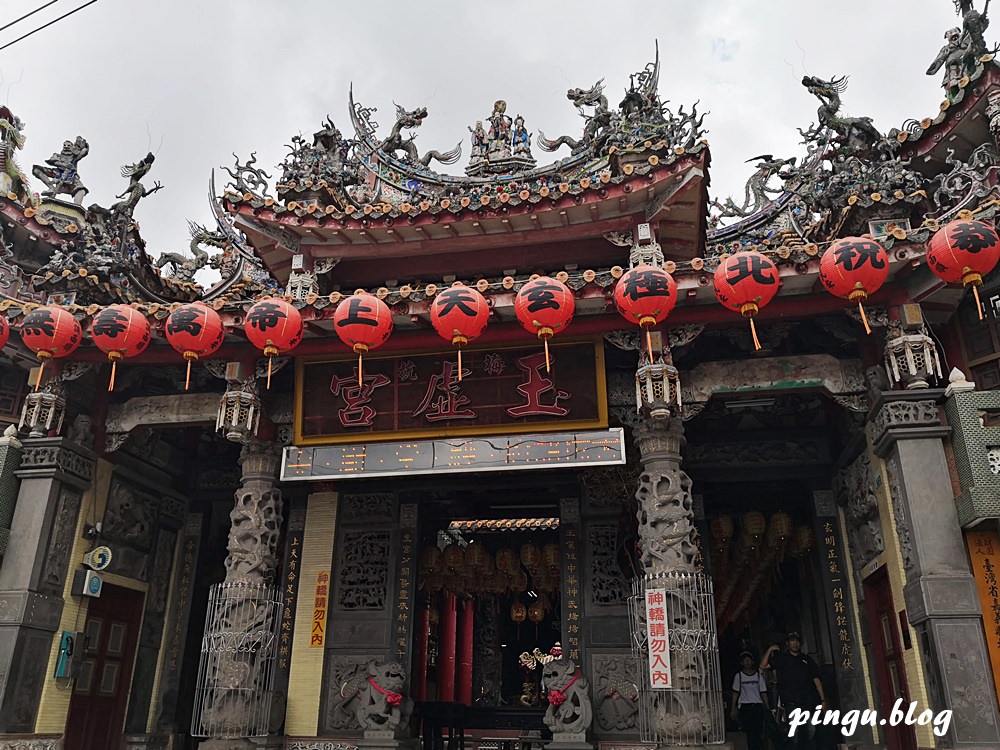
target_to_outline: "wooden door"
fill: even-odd
[[[105,583],[101,596],[91,601],[84,630],[84,643],[77,647],[83,649],[74,686],[64,744],[67,750],[113,750],[121,746],[135,652],[141,623],[144,593]]]
[[[888,720],[898,699],[902,699],[902,711],[906,711],[910,703],[896,614],[887,573],[884,567],[864,580],[865,603],[874,654],[874,666],[880,695],[879,718],[887,721],[882,726],[883,736],[890,750],[918,750],[914,728],[903,724],[892,726]]]

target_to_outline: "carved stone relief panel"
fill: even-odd
[[[81,497],[80,492],[65,486],[61,488],[42,580],[43,584],[60,591],[65,581]]]
[[[109,489],[108,500],[103,522],[102,534],[105,539],[127,545],[142,551],[151,551],[154,528],[160,505],[158,497],[131,484],[127,484],[116,476],[112,481]]]
[[[337,605],[343,611],[384,610],[388,598],[389,566],[391,551],[391,535],[389,531],[350,531],[343,534],[340,544]]]
[[[850,554],[855,571],[860,571],[862,567],[876,558],[884,549],[884,540],[877,499],[875,474],[872,469],[869,454],[865,451],[852,463],[839,473],[836,483],[836,489],[840,502],[844,505],[848,528]]]
[[[628,596],[629,586],[618,562],[619,541],[618,524],[591,524],[588,528],[588,535],[590,562],[590,604],[600,606],[612,606],[624,604]]]
[[[163,530],[158,536],[150,589],[150,602],[149,606],[154,613],[162,614],[166,607],[166,601],[169,589],[169,580],[173,559],[173,553],[176,541],[176,533]]]
[[[328,657],[325,673],[326,689],[326,706],[323,715],[322,732],[350,730],[360,731],[361,727],[357,723],[353,709],[353,703],[356,693],[349,688],[360,680],[366,680],[368,675],[368,662],[376,657],[361,655],[332,655]]]
[[[347,524],[353,523],[394,522],[393,507],[394,497],[392,493],[361,493],[345,495],[341,498],[340,522]]]
[[[900,546],[900,551],[905,569],[911,572],[915,565],[913,545],[909,518],[902,493],[901,480],[901,471],[897,459],[894,455],[885,462],[889,485],[890,500]]]
[[[594,654],[591,660],[591,670],[594,686],[594,715],[597,728],[604,732],[637,732],[639,705],[638,677],[636,673],[636,661],[628,654]]]

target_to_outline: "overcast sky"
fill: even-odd
[[[449,171],[467,165],[469,147],[467,126],[488,116],[496,99],[506,99],[509,114],[523,113],[530,132],[579,137],[583,123],[564,94],[569,87],[589,87],[603,77],[610,104],[618,104],[632,74],[652,60],[658,38],[662,65],[659,93],[672,109],[700,101],[711,150],[711,196],[741,198],[752,167],[743,161],[766,152],[783,157],[804,154],[797,130],[815,121],[818,102],[799,84],[803,75],[850,75],[843,108],[849,115],[870,115],[882,133],[906,120],[934,116],[942,99],[939,77],[923,73],[942,46],[944,31],[959,23],[951,0],[770,0],[507,2],[323,0],[102,0],[0,52],[0,97],[26,124],[27,144],[18,161],[27,172],[79,134],[88,139],[91,151],[79,168],[91,202],[109,206],[126,184],[118,169],[154,150],[158,158],[145,182],[161,181],[165,188],[142,202],[135,213],[151,252],[187,250],[187,219],[211,223],[206,197],[212,168],[221,192],[228,177],[217,169],[256,150],[259,163],[274,177],[293,134],[311,135],[328,113],[345,134],[351,132],[347,101],[352,81],[356,100],[376,108],[382,137],[394,122],[394,101],[408,109],[426,105],[429,114],[415,141],[420,151],[449,149],[462,139],[464,157]],[[0,46],[86,2],[63,0],[0,33]],[[44,0],[0,1],[0,26],[44,4]],[[552,158],[535,147],[540,164]]]

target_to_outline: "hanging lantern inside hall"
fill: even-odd
[[[711,535],[717,547],[722,548],[727,546],[731,540],[734,532],[734,524],[731,516],[727,515],[721,515],[714,518],[710,525],[710,529]]]
[[[108,391],[114,391],[117,362],[125,358],[135,357],[145,351],[151,340],[150,326],[145,316],[133,307],[122,305],[111,305],[101,311],[94,317],[91,328],[91,338],[98,349],[107,354],[112,366]]]
[[[545,342],[546,372],[550,372],[550,361],[548,339],[564,329],[571,323],[575,310],[575,300],[572,292],[568,287],[558,280],[542,276],[528,282],[521,288],[515,299],[515,313],[522,326],[530,333],[534,333]]]
[[[289,352],[301,342],[304,331],[303,320],[298,310],[286,301],[278,298],[266,298],[257,302],[248,310],[244,327],[248,340],[256,347],[261,349],[268,362],[267,389],[270,388],[273,358],[278,355]]]
[[[425,547],[421,553],[420,562],[420,571],[428,573],[433,573],[441,570],[443,564],[441,550],[435,545]]]
[[[525,604],[519,601],[515,601],[511,606],[510,613],[511,620],[517,624],[521,624],[526,620],[528,612]]]
[[[536,600],[528,607],[527,618],[533,623],[537,625],[543,621],[545,617],[545,609],[543,604],[540,600]]]
[[[615,288],[614,295],[616,306],[620,314],[627,320],[638,325],[646,333],[647,352],[650,363],[654,359],[650,333],[650,329],[665,320],[676,305],[678,297],[676,283],[670,274],[661,268],[649,265],[639,265],[624,274]]]
[[[445,568],[451,571],[460,571],[464,570],[464,554],[462,548],[456,544],[452,544],[445,548],[443,555],[443,560]]]
[[[973,288],[979,319],[983,319],[982,307],[977,289],[982,282],[983,276],[991,272],[1000,260],[1000,238],[993,226],[982,222],[969,219],[958,219],[947,224],[939,229],[930,240],[927,256],[927,263],[932,272],[947,283],[960,283]]]
[[[866,332],[870,335],[871,329],[862,303],[869,296],[877,291],[886,281],[889,271],[889,258],[885,249],[878,243],[871,239],[859,237],[846,237],[833,242],[821,258],[819,274],[821,281],[829,292],[835,296],[857,302],[860,313]]]
[[[61,358],[67,356],[77,349],[82,339],[82,329],[72,314],[62,307],[53,305],[38,308],[30,312],[25,316],[21,326],[21,338],[25,345],[34,352],[41,363],[36,379],[35,390],[39,389],[45,364],[49,358]]]
[[[436,295],[431,305],[430,316],[432,324],[439,335],[450,342],[458,351],[458,380],[462,381],[462,347],[479,337],[486,328],[490,314],[488,302],[479,291],[462,284],[457,284]]]
[[[541,564],[542,558],[541,552],[537,546],[531,543],[526,543],[520,547],[520,561],[528,570],[533,572],[537,570]]]
[[[478,573],[483,573],[489,568],[492,562],[489,553],[483,544],[470,543],[465,551],[465,565],[472,571]]]
[[[365,292],[359,292],[342,300],[336,309],[333,318],[335,332],[342,342],[351,347],[353,352],[358,355],[358,380],[359,386],[363,384],[362,365],[362,358],[365,353],[382,345],[392,333],[393,327],[391,312],[388,306],[377,297]]]
[[[219,349],[225,337],[225,331],[221,318],[215,310],[200,303],[193,303],[179,306],[168,317],[165,328],[165,334],[168,341],[175,350],[182,354],[187,363],[185,390],[189,389],[191,366],[192,362],[204,356],[211,355]]]
[[[750,320],[750,326],[755,348],[758,352],[761,348],[757,335],[753,319],[776,295],[780,285],[778,269],[772,261],[758,251],[751,250],[739,252],[727,258],[719,264],[714,275],[714,284],[716,297],[723,306],[737,311]]]
[[[502,548],[497,551],[495,558],[497,570],[507,575],[513,574],[519,568],[519,563],[517,558],[512,550],[508,548]]]
[[[756,545],[766,530],[767,524],[765,516],[758,511],[750,511],[745,513],[742,519],[741,540],[752,546]]]
[[[542,555],[543,565],[553,574],[558,575],[560,568],[560,549],[558,544],[552,543],[542,548]]]
[[[779,511],[772,515],[769,521],[765,537],[765,542],[768,547],[775,550],[780,550],[784,548],[787,541],[793,532],[793,525],[791,517],[783,511]]]

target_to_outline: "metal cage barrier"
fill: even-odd
[[[229,581],[213,585],[210,591],[192,719],[191,734],[196,737],[231,738],[261,737],[268,734],[273,693],[274,672],[281,608],[280,592],[276,586],[262,582]]]
[[[633,592],[628,602],[633,631],[632,650],[636,661],[639,689],[639,725],[641,740],[661,746],[686,746],[721,743],[725,741],[725,721],[712,583],[710,576],[695,572],[673,572],[647,575],[633,580]],[[670,662],[672,678],[670,687],[653,689],[650,683],[645,598],[646,589],[660,589],[664,591]]]

